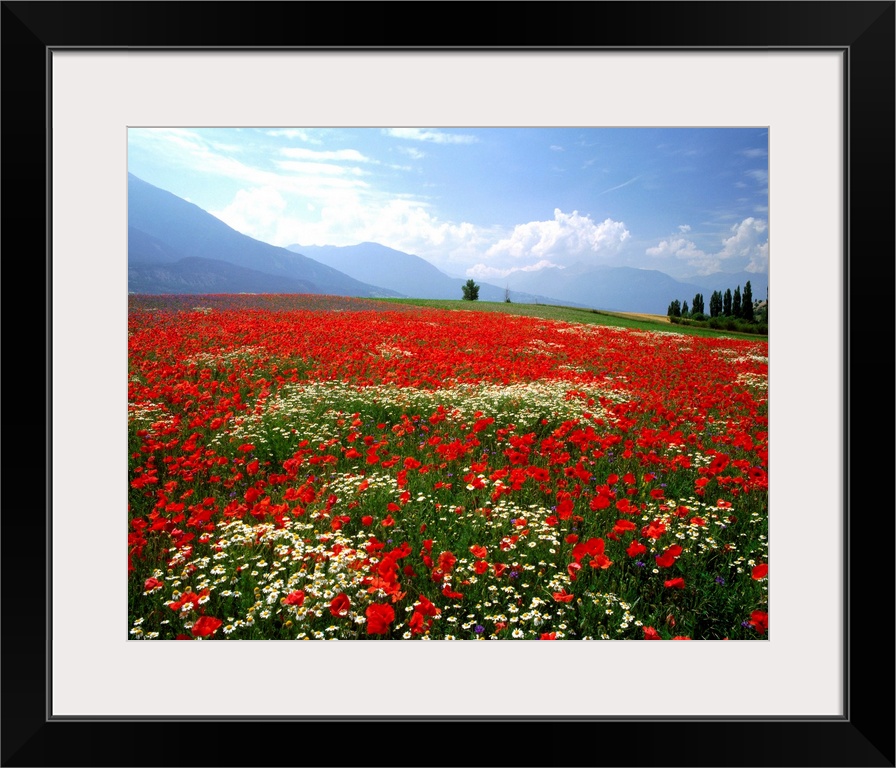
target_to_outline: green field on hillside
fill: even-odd
[[[621,313],[556,305],[456,300],[422,299],[409,299],[377,299],[387,304],[411,305],[461,311],[498,312],[515,315],[521,315],[577,323],[622,327],[648,331],[661,331],[713,338],[719,337],[742,338],[768,338],[763,336],[682,325],[672,325],[665,316]]]

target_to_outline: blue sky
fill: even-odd
[[[503,278],[515,271],[588,264],[657,269],[678,278],[715,272],[768,272],[768,132],[762,128],[130,128],[128,134],[128,171],[203,208],[240,232],[275,245],[348,245],[370,241],[420,256],[448,274],[485,280]]]

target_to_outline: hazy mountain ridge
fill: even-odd
[[[221,285],[221,292],[302,292],[373,298],[400,296],[397,292],[363,282],[299,254],[254,239],[238,232],[197,206],[128,174],[129,245],[128,249],[129,291],[140,293],[194,293],[193,285]],[[252,285],[266,285],[266,291],[253,290]],[[183,263],[187,259],[200,260]],[[146,269],[153,264],[157,269]]]
[[[128,174],[128,291],[135,293],[312,293],[372,298],[407,297],[430,299],[461,299],[465,278],[451,277],[421,257],[369,242],[348,246],[274,246],[241,234],[201,208]],[[743,288],[749,279],[754,301],[768,298],[768,274],[722,273],[679,280],[657,270],[577,264],[564,269],[555,267],[532,272],[515,271],[498,284],[479,281],[479,300],[501,302],[509,295],[512,302],[555,304],[625,312],[664,314],[673,300],[691,304],[696,293],[702,293],[707,309],[712,292]]]
[[[128,281],[129,292],[159,294],[169,293],[210,294],[239,293],[314,293],[314,284],[298,279],[272,275],[238,266],[225,261],[195,257],[185,257],[175,262],[130,264],[129,268]]]
[[[377,243],[366,242],[350,246],[302,246],[298,244],[287,246],[290,251],[300,253],[363,281],[376,283],[410,297],[426,299],[462,299],[462,287],[468,279],[452,277],[444,273],[423,258],[387,247]],[[569,304],[583,307],[588,306],[555,296],[535,285],[532,289],[510,290],[510,300],[522,303]],[[506,299],[507,287],[476,281],[480,288],[478,300],[501,302]]]

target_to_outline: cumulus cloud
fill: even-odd
[[[657,258],[665,259],[670,257],[685,261],[688,265],[697,269],[700,274],[708,274],[719,270],[721,262],[718,257],[713,254],[709,254],[698,248],[693,241],[679,237],[660,241],[657,246],[646,249],[647,255]]]
[[[503,238],[489,248],[485,255],[494,261],[509,260],[526,260],[549,259],[556,263],[570,263],[581,260],[593,260],[597,256],[610,252],[614,253],[631,236],[623,223],[609,219],[596,224],[589,216],[579,214],[577,210],[567,215],[559,209],[554,209],[554,219],[546,221],[535,221],[517,225],[508,237]]]
[[[766,272],[768,267],[768,247],[767,224],[764,220],[750,217],[731,227],[731,235],[723,239],[721,249],[714,252],[708,252],[698,248],[694,242],[683,237],[673,237],[660,241],[656,246],[646,249],[646,254],[658,259],[674,258],[684,262],[696,270],[698,274],[709,274],[722,270],[731,271],[744,270],[754,272]],[[682,232],[687,231],[679,227]]]
[[[287,203],[277,190],[271,187],[260,187],[251,189],[239,190],[231,203],[221,211],[213,212],[214,215],[239,232],[261,232],[270,230],[276,223],[287,207]]]
[[[750,217],[731,228],[732,235],[723,241],[723,248],[719,255],[722,260],[748,261],[745,270],[753,272],[765,271],[768,267],[768,246],[767,223],[763,220]]]

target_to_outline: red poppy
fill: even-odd
[[[626,498],[622,498],[617,501],[615,506],[618,510],[624,514],[633,514],[637,513],[638,509],[637,507],[632,505],[630,501]]]
[[[645,640],[660,640],[662,639],[658,632],[652,627],[644,627],[643,630]]]
[[[646,546],[634,539],[626,550],[626,553],[631,557],[636,557],[643,553],[647,551]]]
[[[678,545],[673,545],[668,548],[660,555],[656,556],[655,560],[660,567],[668,568],[672,566],[682,551],[682,547]]]
[[[329,608],[330,612],[333,616],[338,617],[345,615],[350,608],[350,600],[344,593],[340,593],[331,600]]]
[[[575,597],[575,595],[571,593],[567,593],[564,587],[562,591],[553,593],[552,596],[555,601],[563,603],[568,603],[572,601]]]
[[[679,577],[664,581],[664,587],[670,588],[683,589],[685,585],[685,581],[682,577]]]
[[[463,594],[452,590],[450,586],[445,586],[442,590],[443,596],[453,599],[458,599],[463,597]]]
[[[762,563],[755,566],[752,570],[752,578],[755,580],[761,580],[767,576],[769,567],[768,564]]]
[[[144,587],[144,592],[145,594],[161,589],[164,585],[164,583],[153,577],[151,577],[145,580]]]
[[[756,631],[761,634],[765,634],[768,628],[768,615],[766,611],[754,610],[748,623],[753,626]]]
[[[223,624],[222,620],[209,616],[202,616],[193,624],[192,631],[193,635],[199,637],[206,637],[211,635]]]
[[[297,590],[290,593],[280,601],[283,605],[294,605],[298,607],[302,605],[305,599],[305,592],[302,590]]]
[[[412,614],[408,625],[412,635],[416,635],[421,634],[427,630],[427,623],[422,613],[415,611]]]
[[[470,547],[470,552],[477,558],[483,559],[487,556],[487,550],[485,547],[478,545],[474,545]]]
[[[440,609],[433,604],[430,600],[423,595],[420,595],[414,609],[426,616],[435,616],[440,614]]]
[[[367,634],[388,634],[390,630],[390,626],[395,617],[394,609],[389,604],[379,604],[375,603],[368,606],[365,612],[367,619]]]
[[[556,632],[551,632],[547,633],[543,633],[540,637],[539,640],[556,640]]]

